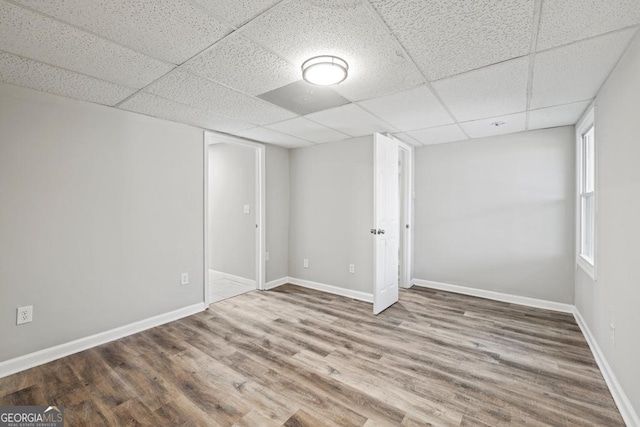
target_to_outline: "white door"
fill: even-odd
[[[375,262],[374,273],[374,314],[378,314],[393,304],[398,301],[399,234],[399,190],[398,167],[398,143],[392,139],[376,133],[374,139],[374,227],[371,231],[374,235],[374,258]]]

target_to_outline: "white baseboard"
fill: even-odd
[[[572,304],[568,304],[520,296],[485,290],[425,280],[417,279],[413,279],[413,284],[417,286],[447,291],[467,295],[526,306],[544,309],[566,313],[574,313],[574,307]]]
[[[628,427],[640,427],[640,419],[617,379],[598,344],[581,314],[576,307],[573,314],[589,346],[599,368],[604,378],[618,408],[625,422]]]
[[[373,294],[343,288],[331,285],[290,277],[289,276],[288,282],[292,284],[307,288],[321,291],[354,299],[370,303],[373,303]]]
[[[254,280],[234,275],[213,270],[209,270],[209,280],[223,279],[227,279],[251,286],[256,287],[256,281]]]
[[[284,277],[270,281],[265,284],[265,286],[264,290],[268,290],[273,289],[279,286],[289,283],[289,277]]]
[[[26,355],[0,362],[0,378],[71,355],[124,337],[173,321],[189,316],[202,311],[206,308],[205,304],[202,302],[166,313],[155,316],[110,330],[45,349],[34,352]]]

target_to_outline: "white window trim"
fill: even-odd
[[[576,206],[576,233],[575,246],[576,268],[579,267],[587,273],[592,280],[597,281],[597,257],[598,211],[598,159],[597,150],[598,144],[597,131],[597,127],[595,123],[595,106],[592,104],[576,125]],[[595,143],[594,180],[594,234],[593,238],[594,252],[593,261],[586,258],[581,254],[582,220],[581,209],[582,155],[583,146],[582,137],[593,125],[594,129],[594,139]]]

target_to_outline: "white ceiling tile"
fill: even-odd
[[[148,91],[157,95],[205,110],[213,112],[239,120],[255,124],[267,124],[295,117],[295,114],[267,102],[241,93],[198,76],[183,71],[177,70],[148,88]]]
[[[288,62],[237,33],[227,37],[208,51],[185,64],[185,68],[197,74],[222,83],[236,89],[252,95],[258,95],[301,79],[298,69]]]
[[[539,32],[537,42],[537,49],[542,50],[612,31],[640,23],[640,1],[636,0],[545,0],[542,4]]]
[[[472,138],[478,138],[512,133],[524,131],[526,128],[526,112],[514,114],[480,120],[467,122],[459,124],[468,135]],[[493,124],[497,122],[503,122],[505,123],[497,127]]]
[[[529,111],[529,121],[528,130],[556,127],[570,125],[574,125],[592,101],[584,101],[575,103],[534,110]]]
[[[350,136],[324,126],[302,117],[299,117],[276,123],[266,126],[266,128],[297,137],[316,143],[323,143],[341,140],[349,139]]]
[[[173,65],[153,59],[93,35],[19,7],[0,1],[0,50],[5,51],[122,85],[135,88],[141,88],[172,69]]]
[[[248,123],[233,119],[210,112],[195,108],[146,93],[138,93],[119,106],[119,108],[164,119],[185,123],[204,128],[223,132],[232,133],[251,128],[253,125]]]
[[[383,19],[419,66],[429,80],[435,80],[527,54],[530,48],[534,9],[534,0],[479,0],[471,1],[449,0],[370,0]]]
[[[393,134],[393,136],[401,141],[413,146],[422,146],[422,144],[412,137],[410,136],[406,133],[397,133]]]
[[[431,91],[426,86],[422,85],[421,86],[405,91],[382,97],[360,102],[358,104],[395,127],[399,130],[404,131],[419,129],[453,123],[453,120]]]
[[[310,114],[305,117],[316,122],[332,128],[340,132],[345,133],[353,137],[368,135],[378,132],[395,132],[396,130],[361,108],[355,104],[349,104],[342,106]]]
[[[433,83],[434,90],[438,93],[445,104],[452,112],[458,121],[467,121],[524,111],[527,103],[527,89],[529,62],[529,57],[522,57],[437,81]]]
[[[296,148],[314,145],[311,142],[275,131],[274,130],[262,127],[257,127],[250,129],[235,133],[238,136],[287,148]]]
[[[444,126],[408,132],[406,134],[415,139],[424,145],[427,145],[451,142],[468,139],[464,132],[460,129],[458,125],[448,125]]]
[[[334,88],[342,95],[353,101],[371,98],[410,88],[423,82],[422,76],[402,54],[369,8],[359,1],[347,0],[315,0],[313,1],[285,1],[243,28],[244,33],[285,57],[299,68],[306,59],[320,55],[336,55],[346,60],[349,65],[349,78]]]
[[[239,27],[268,9],[281,0],[194,0],[198,3],[212,12],[215,16],[219,16],[223,20],[234,26]]]
[[[106,105],[113,105],[132,94],[135,90],[73,72],[35,61],[3,52],[0,52],[0,81],[11,84],[60,95],[75,99]]]
[[[619,59],[634,32],[633,28],[547,51],[536,54],[534,68],[531,107],[533,109],[581,101],[593,98]]]
[[[22,4],[122,44],[145,54],[177,64],[181,63],[212,44],[231,31],[231,27],[220,23],[188,1],[184,0],[147,0],[125,1],[83,0],[16,0]]]

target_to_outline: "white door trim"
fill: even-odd
[[[265,205],[266,183],[265,175],[266,147],[262,144],[241,138],[209,131],[205,131],[203,144],[204,162],[204,226],[203,234],[204,238],[204,269],[203,273],[204,281],[204,301],[207,306],[211,303],[209,289],[209,238],[209,213],[208,204],[209,200],[208,187],[209,172],[208,167],[208,146],[214,143],[224,143],[253,148],[255,152],[256,175],[256,198],[255,203],[256,239],[255,256],[256,264],[255,268],[256,288],[260,290],[265,290],[265,262],[264,258],[266,237],[265,228]]]
[[[406,152],[406,161],[404,165],[404,172],[402,186],[402,194],[400,195],[403,205],[403,214],[400,219],[401,233],[404,233],[403,246],[401,250],[400,265],[400,280],[399,287],[407,289],[413,287],[412,274],[413,248],[413,207],[414,169],[414,148],[410,145],[396,139],[398,143],[399,150]],[[410,226],[407,232],[406,225]]]

